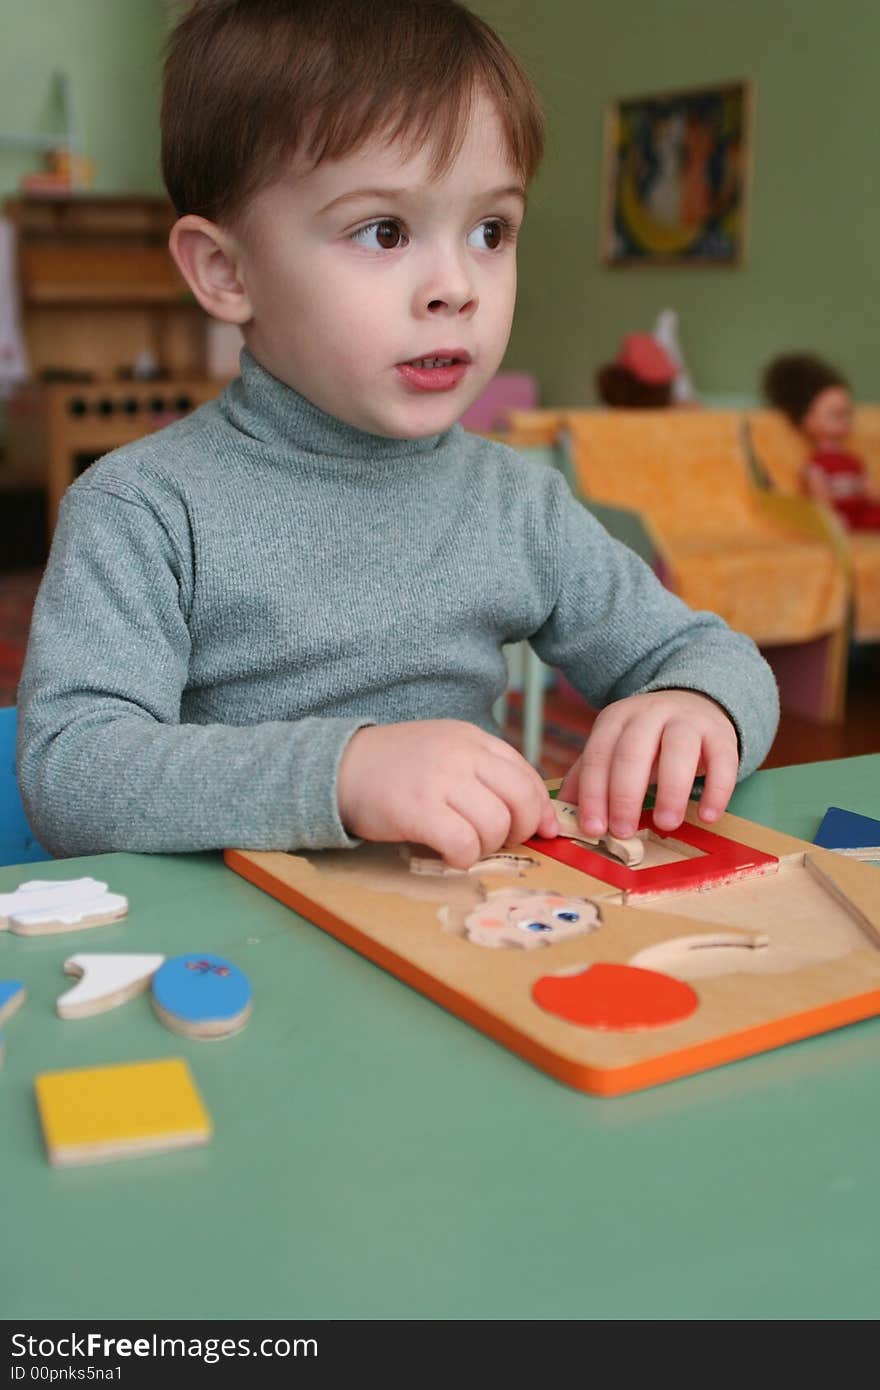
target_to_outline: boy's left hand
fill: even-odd
[[[628,697],[606,707],[599,713],[582,753],[566,775],[558,792],[559,798],[578,805],[580,825],[591,837],[609,832],[621,838],[635,835],[649,784],[657,783],[653,816],[657,829],[673,830],[683,822],[695,776],[706,776],[697,814],[705,822],[713,822],[723,813],[735,786],[739,766],[738,743],[735,727],[725,711],[709,697],[691,691],[671,689]]]

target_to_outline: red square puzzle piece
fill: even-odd
[[[702,852],[696,857],[644,869],[632,868],[610,860],[586,846],[562,836],[551,839],[535,837],[523,842],[529,847],[549,857],[601,880],[633,896],[649,893],[677,893],[700,890],[754,874],[775,871],[779,859],[686,821],[674,831],[664,832],[654,826],[651,811],[644,811],[638,828],[649,829],[659,838],[677,840]]]

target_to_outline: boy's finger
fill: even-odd
[[[588,835],[594,836],[604,834],[608,828],[609,809],[608,804],[610,771],[619,735],[619,727],[610,723],[603,725],[597,723],[590,735],[581,757],[578,804],[580,825]]]
[[[609,777],[608,806],[609,827],[614,834],[622,838],[629,837],[636,833],[657,752],[658,733],[652,724],[641,721],[635,721],[623,731],[615,749]]]
[[[527,762],[522,760],[535,789],[538,818],[536,825],[536,831],[546,837],[552,837],[556,835],[558,827],[555,812],[549,790],[537,769]]]
[[[554,802],[550,801],[548,807],[543,810],[538,824],[536,833],[545,838],[555,838],[559,832],[559,825],[553,803]]]
[[[481,856],[481,844],[476,831],[467,819],[448,806],[439,805],[432,808],[430,816],[418,833],[414,833],[411,838],[436,850],[451,867],[468,870]]]
[[[669,830],[677,828],[684,819],[700,757],[702,744],[699,733],[683,721],[675,719],[663,731],[658,765],[657,782],[653,819],[658,829]]]
[[[725,810],[735,787],[739,768],[739,760],[735,749],[727,739],[708,737],[704,744],[706,774],[698,808],[699,818],[705,822],[715,821]]]
[[[475,778],[468,780],[466,787],[458,788],[446,798],[447,805],[468,821],[478,837],[480,848],[480,859],[496,852],[509,839],[512,817],[511,811],[503,798]]]
[[[541,822],[546,808],[555,821],[547,789],[538,775],[528,764],[514,765],[500,759],[487,759],[477,767],[475,774],[480,784],[502,802],[509,818],[506,837],[501,844],[517,845],[533,835]]]
[[[529,764],[526,764],[534,779],[538,801],[539,810],[544,824],[556,825],[556,819],[550,792],[543,778],[537,770]]]
[[[543,779],[537,769],[525,759],[523,755],[509,744],[490,735],[490,742],[487,746],[487,751],[498,756],[521,771],[525,772],[533,784],[541,802],[545,804],[544,825],[555,825],[555,815],[552,811],[549,792]]]
[[[579,805],[579,797],[580,777],[583,755],[581,753],[564,776],[557,795],[559,799],[575,805]]]

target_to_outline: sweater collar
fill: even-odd
[[[235,428],[254,439],[269,445],[280,445],[298,452],[368,463],[398,459],[433,453],[449,433],[413,439],[389,438],[369,433],[347,424],[321,410],[310,401],[272,375],[255,359],[246,347],[240,353],[240,375],[223,391],[218,403],[225,416]]]

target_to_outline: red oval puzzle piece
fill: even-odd
[[[688,1017],[698,1006],[698,996],[689,985],[666,974],[630,965],[606,962],[595,964],[573,975],[545,975],[535,982],[531,994],[540,1008],[569,1022],[589,1028],[609,1030],[631,1030],[668,1025]]]

